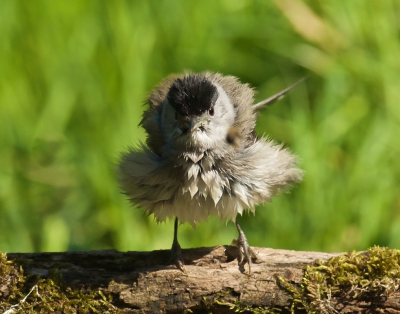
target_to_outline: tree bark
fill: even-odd
[[[252,275],[248,275],[248,265],[239,266],[237,261],[238,249],[231,246],[217,246],[219,247],[188,249],[182,251],[185,262],[186,274],[169,264],[170,251],[166,250],[147,252],[118,252],[113,250],[80,252],[42,253],[8,253],[7,258],[22,266],[25,275],[38,275],[45,279],[55,269],[60,273],[65,286],[73,288],[83,288],[87,290],[101,290],[103,294],[113,296],[113,305],[124,313],[180,313],[185,311],[191,313],[202,313],[209,311],[216,313],[228,313],[247,309],[274,309],[284,313],[289,313],[293,300],[293,295],[285,285],[300,287],[304,273],[304,266],[318,260],[326,260],[339,254],[316,252],[303,252],[262,248],[253,248],[258,254],[257,262],[252,264]],[[387,297],[376,300],[341,304],[341,300],[332,298],[330,309],[325,313],[400,313],[400,292],[396,291]]]

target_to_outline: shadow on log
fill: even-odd
[[[49,306],[50,295],[46,302],[41,296],[45,293],[37,290],[37,295],[31,294],[22,304],[21,300],[38,281],[52,279],[51,284],[60,286],[62,291],[79,291],[80,298],[93,292],[92,296],[101,301],[94,305],[79,303],[79,297],[71,292],[75,301],[71,303],[70,298],[62,299],[57,304],[67,303],[84,313],[199,313],[233,313],[237,311],[260,313],[290,313],[292,308],[297,313],[315,312],[320,313],[400,313],[400,285],[399,251],[382,248],[374,248],[362,253],[353,253],[345,255],[314,252],[303,252],[262,248],[255,248],[259,258],[252,266],[252,276],[247,275],[248,265],[239,267],[236,258],[238,254],[237,248],[228,245],[210,248],[185,249],[183,253],[187,273],[183,273],[172,266],[168,266],[170,252],[166,250],[149,252],[118,252],[113,250],[80,252],[46,253],[8,253],[6,257],[27,278],[24,282],[23,293],[16,294],[21,298],[11,297],[15,310],[35,300],[37,312],[43,302]],[[350,276],[346,272],[361,261],[365,267],[382,264],[368,264],[372,255],[375,260],[379,259],[373,253],[373,249],[394,252],[390,257],[398,260],[390,262],[394,269],[391,271],[391,285],[388,289],[387,273],[382,272],[379,284],[387,286],[376,289],[377,283],[376,278],[365,277],[362,268],[358,269]],[[10,284],[16,285],[3,270],[3,280],[0,284],[0,310],[7,314],[14,313],[5,301],[11,294]],[[334,286],[332,277],[322,277],[343,264],[342,276],[346,276],[353,281],[360,277],[359,283]],[[306,270],[306,265],[316,265],[315,269],[323,275]],[[336,264],[325,262],[333,258]],[[314,285],[306,286],[315,279]],[[56,313],[56,304],[51,307]]]

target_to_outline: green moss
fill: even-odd
[[[368,302],[380,300],[399,290],[400,286],[400,250],[389,249],[375,246],[367,251],[360,253],[353,252],[331,258],[327,261],[317,261],[312,265],[306,266],[300,286],[295,286],[285,281],[282,277],[278,277],[278,282],[280,286],[291,294],[293,298],[291,309],[292,313],[336,313],[333,306],[338,302],[342,303],[364,301]],[[50,271],[48,278],[42,279],[35,276],[24,276],[23,269],[13,262],[8,260],[5,254],[0,253],[0,313],[13,309],[9,313],[46,313],[50,312],[59,313],[118,313],[122,312],[111,304],[111,300],[104,296],[101,291],[93,291],[89,292],[82,289],[73,289],[64,285],[61,277],[57,270]],[[270,309],[259,307],[255,308],[242,303],[238,300],[231,301],[232,291],[231,290],[217,296],[211,300],[203,299],[202,306],[203,312],[212,312],[213,308],[220,306],[228,307],[233,312],[268,313],[274,313],[274,309]]]
[[[24,280],[22,269],[14,266],[12,262],[8,261],[5,253],[0,253],[0,310],[4,310],[6,309],[5,305],[14,303],[23,295],[20,291],[20,286],[24,283],[25,279]]]
[[[202,308],[202,312],[207,313],[213,313],[213,310],[217,307],[228,307],[229,311],[226,312],[239,313],[243,313],[264,314],[272,314],[276,313],[275,309],[271,308],[257,307],[247,304],[241,303],[239,299],[235,299],[233,302],[226,299],[231,299],[234,294],[233,290],[231,289],[223,293],[219,294],[210,300],[204,297],[201,303]]]
[[[288,283],[282,277],[278,277],[280,286],[293,295],[292,313],[304,312],[309,313],[337,313],[334,309],[332,299],[338,300],[340,303],[365,301],[369,302],[381,300],[399,289],[400,285],[400,250],[397,250],[375,246],[367,251],[360,253],[353,252],[331,258],[327,261],[317,261],[314,265],[306,267],[300,287],[296,287]]]
[[[15,313],[80,313],[105,313],[114,314],[122,312],[114,307],[109,299],[100,291],[86,291],[82,289],[75,289],[65,286],[59,273],[55,270],[49,272],[49,278],[43,279],[36,276],[24,276],[23,269],[13,262],[7,260],[6,254],[0,253],[0,312]]]

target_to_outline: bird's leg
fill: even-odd
[[[177,236],[178,226],[178,218],[176,217],[174,225],[174,237],[172,246],[171,250],[172,256],[172,260],[173,262],[176,266],[179,269],[183,272],[186,272],[182,256],[181,248],[178,242]]]
[[[249,264],[249,275],[251,275],[251,267],[252,259],[250,258],[257,258],[257,254],[254,251],[249,245],[246,237],[240,226],[237,221],[238,220],[235,220],[235,224],[237,228],[239,235],[238,239],[233,239],[232,241],[232,245],[237,246],[239,249],[239,266],[245,265],[247,261]]]

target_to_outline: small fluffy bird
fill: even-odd
[[[147,131],[147,140],[138,147],[132,148],[122,154],[118,169],[120,184],[131,202],[155,217],[156,221],[161,222],[167,219],[175,219],[172,252],[173,263],[181,270],[185,271],[181,250],[177,236],[178,224],[187,222],[194,226],[199,222],[205,221],[209,215],[215,215],[226,221],[232,220],[236,225],[240,236],[232,242],[239,248],[239,266],[249,262],[249,273],[251,273],[251,257],[256,258],[256,254],[250,247],[244,234],[236,220],[237,215],[248,209],[254,214],[256,205],[267,202],[284,188],[300,181],[302,177],[302,171],[296,167],[296,157],[280,145],[265,137],[258,137],[254,130],[258,111],[281,97],[298,83],[259,103],[253,104],[254,91],[249,85],[240,83],[236,77],[226,76],[216,73],[205,72],[200,74],[188,73],[169,76],[157,86],[148,98],[149,109],[145,111],[140,125]]]

